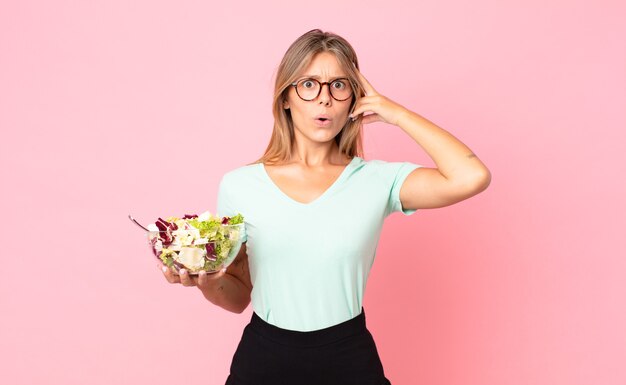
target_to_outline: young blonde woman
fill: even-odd
[[[168,282],[197,287],[210,303],[240,314],[251,302],[254,310],[233,358],[226,384],[388,385],[372,334],[367,329],[362,305],[363,295],[384,219],[396,211],[410,216],[418,209],[445,207],[475,195],[489,186],[491,173],[471,150],[448,132],[377,92],[359,71],[357,56],[349,43],[336,34],[313,29],[297,39],[285,53],[276,76],[273,110],[275,122],[270,142],[263,156],[255,162],[230,171],[223,176],[219,188],[217,212],[224,217],[240,213],[245,217],[246,229],[245,241],[234,263],[221,273],[192,276],[182,270],[178,276],[164,268],[164,274]],[[361,132],[363,124],[380,120],[400,128],[432,158],[438,168],[427,168],[413,163],[363,159]]]

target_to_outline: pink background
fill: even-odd
[[[626,260],[624,251],[626,103],[626,7],[619,1],[452,1],[423,1],[412,5],[398,1],[321,1],[298,4],[290,1],[209,4],[201,1],[18,1],[0,5],[0,100],[3,262],[0,268],[0,359],[3,384],[219,384],[225,382],[230,362],[252,308],[236,315],[209,304],[196,289],[167,285],[144,243],[144,234],[126,219],[128,212],[146,223],[160,216],[215,210],[217,183],[224,172],[254,160],[265,150],[271,130],[271,97],[274,72],[287,46],[303,33],[318,26],[346,37],[358,52],[364,74],[378,91],[433,121],[467,144],[492,171],[492,183],[485,192],[451,207],[419,211],[409,218],[395,213],[386,222],[365,297],[368,325],[374,336],[388,377],[395,384],[522,385],[626,384]],[[413,162],[435,167],[428,155],[399,128],[379,123],[366,126],[366,158]]]

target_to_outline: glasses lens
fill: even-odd
[[[330,91],[333,97],[338,100],[342,101],[347,99],[351,97],[352,93],[352,89],[348,80],[349,79],[337,79],[332,81],[329,85]]]
[[[301,99],[309,101],[314,99],[319,95],[321,86],[320,82],[315,79],[305,79],[298,82],[296,90]],[[336,79],[329,83],[327,83],[331,94],[334,99],[341,101],[349,99],[352,95],[352,88],[348,79]]]
[[[317,80],[313,79],[305,79],[298,82],[297,87],[297,92],[300,97],[305,100],[312,100],[316,98],[319,92],[320,84]]]

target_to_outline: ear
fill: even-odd
[[[283,107],[284,109],[288,109],[290,108],[289,105],[288,101],[284,99],[283,100]]]

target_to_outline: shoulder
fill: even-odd
[[[252,174],[260,167],[260,163],[251,163],[253,164],[248,164],[226,171],[223,175],[222,180],[229,180],[241,178],[244,178]]]
[[[250,178],[254,178],[260,165],[259,163],[254,163],[245,165],[226,171],[221,178],[220,183],[221,188],[232,187],[234,188],[244,186],[250,182]]]
[[[420,165],[411,162],[405,161],[388,161],[380,159],[371,159],[369,160],[359,159],[357,166],[361,167],[372,173],[393,174],[399,171],[400,169],[408,167],[419,167]]]

